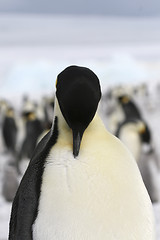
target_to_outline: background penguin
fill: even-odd
[[[122,108],[125,115],[125,119],[142,119],[142,117],[140,111],[132,99],[127,95],[122,95],[118,97],[118,100]]]
[[[9,107],[8,107],[5,114],[2,127],[2,132],[5,145],[7,150],[15,154],[16,150],[17,134],[17,127],[15,119],[15,116],[13,108]]]
[[[42,105],[44,110],[45,120],[44,129],[46,130],[50,129],[52,125],[54,106],[54,98],[52,97],[44,97],[42,100]]]
[[[38,137],[39,137],[43,130],[42,122],[38,119],[35,112],[33,111],[25,113],[25,119],[26,123],[25,130],[25,135],[20,152],[20,154],[19,158],[22,159],[24,157],[31,158],[31,157],[36,146]]]
[[[9,106],[7,101],[1,99],[0,102],[0,126],[1,126],[3,122],[4,116],[8,107]]]
[[[10,162],[6,164],[3,171],[3,175],[2,190],[3,197],[4,197],[6,201],[11,202],[12,202],[14,198],[19,185],[17,173],[14,163],[13,163]]]
[[[138,107],[130,97],[126,95],[123,95],[118,97],[118,100],[123,110],[124,114],[124,120],[119,123],[117,127],[117,128],[121,128],[127,123],[132,122],[133,124],[134,120],[136,122],[138,121],[143,122],[144,127],[144,131],[141,131],[140,137],[142,142],[143,143],[147,145],[147,149],[146,147],[148,153],[151,151],[153,151],[152,140],[151,131],[148,125],[144,120],[140,111]]]
[[[22,180],[13,203],[10,224],[9,239],[46,240],[50,240],[54,239],[61,240],[81,239],[86,240],[90,239],[113,240],[129,240],[133,235],[133,239],[140,240],[145,239],[150,240],[154,240],[153,219],[152,206],[135,161],[121,142],[107,131],[102,122],[96,113],[99,101],[101,97],[101,92],[98,77],[90,70],[83,67],[72,66],[67,68],[62,72],[58,76],[53,123],[51,131],[45,136],[39,144],[30,162],[27,170]]]
[[[0,103],[0,151],[3,151],[4,149],[4,145],[2,133],[2,125],[4,117],[4,113],[5,113],[7,107],[7,103],[3,100],[1,98]]]
[[[125,116],[122,108],[118,102],[117,101],[117,95],[118,93],[113,91],[113,89],[109,89],[109,91],[105,93],[102,97],[101,103],[100,106],[100,114],[102,118],[103,119],[106,126],[112,133],[116,133],[115,132],[117,129],[118,124],[124,120],[125,118]]]
[[[21,128],[20,132],[22,132],[19,137],[19,152],[17,158],[17,170],[19,174],[23,174],[27,168],[29,159],[30,159],[37,144],[37,141],[42,132],[44,128],[44,124],[43,113],[42,109],[36,104],[32,101],[27,98],[23,102],[22,115]]]
[[[24,96],[22,100],[22,104],[21,109],[19,115],[19,120],[18,125],[19,129],[18,140],[18,149],[20,149],[22,145],[23,140],[24,141],[26,134],[26,125],[27,115],[32,112],[33,112],[37,111],[35,109],[35,105],[33,101],[29,99],[29,97],[28,96]]]
[[[152,151],[151,134],[147,124],[142,120],[136,119],[126,119],[118,125],[115,135],[116,136],[121,139],[124,144],[129,148],[137,162],[140,158],[142,144],[148,144],[148,152],[151,151]],[[133,146],[134,150],[132,148]]]
[[[142,142],[143,138],[142,135],[145,134],[145,125],[142,121],[133,119],[129,119],[131,120],[126,120],[119,124],[119,125],[115,134],[128,148],[132,153],[136,161],[138,162],[140,159],[142,148]]]

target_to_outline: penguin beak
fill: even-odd
[[[78,156],[80,148],[82,137],[83,135],[84,134],[79,131],[77,131],[73,130],[73,154],[75,159],[77,156]]]

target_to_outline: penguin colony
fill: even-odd
[[[135,161],[130,153],[120,141],[106,130],[101,120],[96,112],[101,97],[101,93],[99,81],[97,77],[92,71],[87,68],[75,66],[70,66],[60,73],[57,78],[55,102],[54,114],[52,128],[38,145],[21,182],[13,203],[10,222],[9,240],[53,240],[99,240],[97,239],[106,240],[154,240],[154,223],[151,202],[143,182]]]
[[[142,142],[144,143],[151,144],[151,135],[150,130],[147,123],[144,120],[140,111],[134,102],[130,97],[126,95],[121,95],[123,96],[118,97],[118,100],[122,108],[123,114],[124,112],[124,121],[119,124],[118,129],[116,135],[118,136],[120,132],[120,129],[126,125],[124,124],[130,124],[128,123],[135,125],[135,123],[138,127],[140,137]]]
[[[30,159],[37,144],[38,139],[43,131],[49,130],[51,120],[48,112],[53,112],[53,99],[46,98],[42,100],[42,104],[36,104],[32,101],[25,97],[23,100],[22,110],[19,112],[13,108],[12,104],[5,100],[0,100],[0,150],[6,159],[4,169],[2,167],[0,170],[2,169],[2,194],[5,200],[12,203],[19,184],[19,179],[24,171],[22,168],[24,164],[28,165],[29,158]]]

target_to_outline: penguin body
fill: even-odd
[[[125,115],[125,119],[142,119],[140,111],[136,105],[131,98],[127,95],[121,95],[123,96],[119,96],[118,99],[119,102],[122,108]]]
[[[150,240],[154,240],[153,219],[152,206],[135,161],[121,142],[107,131],[99,117],[95,114],[101,96],[98,79],[91,70],[81,67],[71,66],[64,70],[58,77],[55,105],[52,129],[42,140],[38,145],[30,162],[27,170],[23,178],[13,203],[10,224],[10,228],[9,239],[46,240],[70,240],[74,239],[79,240],[97,239],[106,240],[140,240],[145,239]],[[79,97],[83,95],[83,99]]]
[[[143,123],[145,127],[145,131],[140,135],[141,139],[142,142],[147,144],[151,144],[151,133],[150,129],[148,125],[143,119],[142,115],[138,107],[137,106],[130,97],[126,95],[123,95],[118,98],[118,99],[121,106],[123,110],[124,116],[124,121],[123,121],[119,124],[118,128],[125,124],[129,122],[134,122],[139,121],[143,122]]]
[[[128,148],[132,153],[137,162],[140,158],[141,152],[142,152],[143,144],[147,144],[146,145],[148,148],[147,152],[153,151],[151,141],[151,134],[148,126],[147,123],[142,120],[136,119],[126,119],[119,124],[115,133],[115,134]]]
[[[41,121],[36,117],[36,113],[34,112],[28,112],[26,116],[25,136],[21,149],[20,154],[20,160],[23,157],[31,158],[31,157],[36,146],[38,137],[39,137],[43,130],[43,127]]]
[[[2,129],[2,132],[5,145],[7,149],[8,150],[14,153],[15,153],[16,149],[17,135],[17,127],[14,115],[14,112],[12,108],[8,108],[6,111],[6,113],[4,117]]]
[[[67,138],[59,138],[55,146],[50,152],[45,165],[42,181],[41,194],[40,198],[37,218],[33,226],[33,239],[56,239],[60,240],[64,239],[68,240],[73,239],[91,239],[95,240],[100,239],[104,240],[107,239],[134,239],[138,240],[145,239],[155,239],[150,231],[143,232],[139,224],[143,222],[144,226],[150,225],[153,219],[150,201],[143,184],[135,162],[122,144],[114,137],[106,131],[98,116],[96,116],[84,134],[84,142],[82,139],[81,152],[76,162],[72,153],[72,138],[69,132]],[[113,149],[116,149],[115,154],[111,153]],[[146,207],[148,212],[143,212]],[[129,170],[129,169],[132,169],[132,175]],[[107,148],[107,153],[103,150]],[[67,143],[70,138],[70,144]],[[87,150],[84,149],[87,144]],[[134,202],[136,197],[136,205]],[[96,134],[94,129],[97,129]],[[124,156],[121,159],[120,155]],[[133,190],[128,191],[130,188]]]
[[[119,124],[117,130],[115,134],[125,145],[131,152],[134,157],[134,159],[138,162],[140,159],[141,154],[142,150],[143,138],[143,134],[145,134],[145,124],[141,121],[133,119],[131,120],[126,120]]]
[[[15,166],[10,164],[7,164],[4,169],[4,174],[3,178],[2,191],[3,197],[4,197],[6,201],[11,202],[12,202],[14,198],[19,185],[18,178]]]

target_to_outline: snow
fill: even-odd
[[[160,150],[159,146],[160,140],[160,129],[159,125],[160,115],[159,105],[160,101],[157,85],[160,81],[160,18],[127,18],[129,19],[121,18],[90,17],[63,16],[7,15],[0,15],[0,99],[3,98],[10,100],[19,110],[21,106],[21,99],[24,94],[28,94],[35,99],[39,99],[40,96],[54,94],[56,78],[59,72],[69,65],[75,64],[89,67],[96,73],[100,80],[103,92],[112,86],[119,84],[136,85],[144,82],[148,84],[151,96],[150,100],[147,104],[138,99],[137,100],[143,110],[143,114],[148,121],[152,129],[154,136],[154,144],[160,157]],[[11,208],[11,204],[6,202],[0,193],[0,240],[7,240],[9,219]],[[160,203],[153,205],[155,215],[157,236],[156,240],[160,240]],[[3,170],[7,157],[1,149],[0,154],[0,192],[3,176]],[[160,187],[160,177],[157,173],[157,181]]]

